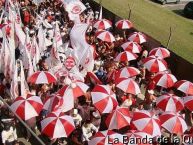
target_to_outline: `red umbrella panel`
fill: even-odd
[[[152,49],[149,53],[149,56],[153,56],[151,55],[156,56],[161,58],[165,58],[170,57],[170,53],[168,49],[161,47],[156,48]]]
[[[126,42],[120,46],[125,50],[123,51],[129,51],[133,53],[140,53],[142,50],[141,46],[137,43],[135,42]]]
[[[118,20],[120,21],[116,22],[116,24],[115,24],[118,29],[129,29],[133,27],[132,21],[131,23],[129,20]]]
[[[146,42],[146,37],[143,33],[139,32],[135,32],[129,36],[128,40],[131,41],[135,42],[139,44],[141,44]]]
[[[176,88],[178,89],[176,90],[179,90],[186,94],[187,95],[193,95],[193,83],[189,81],[185,80],[181,80],[177,82],[176,82],[174,86]]]

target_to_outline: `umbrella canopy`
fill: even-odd
[[[193,104],[192,106],[193,102],[193,96],[187,96],[183,97],[184,106],[188,108],[190,111],[193,111]]]
[[[172,112],[165,112],[160,116],[161,126],[171,133],[179,134],[183,134],[188,128],[186,123],[184,119],[180,114]]]
[[[140,72],[137,68],[133,67],[125,67],[123,68],[117,72],[116,76],[118,77],[116,78],[126,78],[133,77],[140,74]]]
[[[107,75],[107,82],[114,81],[116,80],[116,75],[118,71],[117,70],[114,70],[110,71]]]
[[[127,145],[151,145],[150,140],[152,137],[151,135],[145,132],[140,131],[136,130],[129,130],[127,134],[126,132],[126,134],[128,138],[128,140],[134,140],[135,138],[135,142],[134,143],[130,143]],[[144,139],[147,138],[147,143],[141,143],[142,139]]]
[[[116,87],[120,89],[126,93],[128,93],[136,95],[141,93],[141,91],[138,84],[132,79],[130,78],[119,78],[121,79],[117,79],[116,82]]]
[[[161,109],[161,110],[165,112],[165,111],[169,111],[178,112],[184,109],[184,105],[183,100],[179,97],[172,94],[165,94],[167,95],[163,95],[159,97],[156,99],[156,103],[157,107]]]
[[[28,82],[35,84],[46,84],[53,83],[57,81],[55,76],[49,72],[47,71],[40,71],[36,72],[33,74],[28,78]]]
[[[183,92],[188,95],[193,95],[193,83],[189,81],[185,80],[181,80],[177,82],[176,82],[174,86],[176,88],[178,89],[176,90],[179,90]]]
[[[144,65],[148,70],[148,71],[156,73],[157,72],[163,71],[167,70],[167,62],[164,60],[158,57],[154,56],[150,56],[144,59],[143,60]]]
[[[136,60],[138,56],[137,55],[133,53],[128,51],[125,51],[118,54],[118,56],[114,59],[117,61],[124,61],[122,62],[127,61]]]
[[[116,24],[115,24],[118,29],[129,29],[133,27],[132,21],[131,23],[129,20],[118,20],[120,21],[116,22]]]
[[[153,79],[156,85],[159,86],[163,87],[164,88],[170,88],[174,86],[175,82],[177,82],[177,80],[175,76],[169,73],[159,73],[161,74],[157,74]]]
[[[22,96],[16,98],[11,106],[11,109],[21,118],[25,120],[31,119],[33,117],[38,116],[43,107],[43,104],[39,96],[34,96],[30,94],[29,93],[26,97],[22,97]]]
[[[160,125],[160,121],[158,117],[154,114],[151,112],[150,112],[143,110],[139,110],[141,111],[134,112],[133,115],[132,123],[137,130],[145,132],[151,135],[153,136],[151,137],[161,136]]]
[[[53,139],[58,138],[64,137],[68,137],[75,128],[74,122],[72,117],[67,115],[66,115],[58,110],[49,114],[48,115],[46,118],[41,121],[41,123],[42,133],[43,133]]]
[[[87,72],[87,76],[86,77],[90,79],[90,81],[94,84],[98,84],[102,85],[102,83],[98,78],[93,72]]]
[[[99,39],[106,42],[111,42],[115,41],[115,38],[110,32],[106,31],[102,31],[96,34],[98,39]]]
[[[63,98],[60,96],[56,94],[52,94],[52,95],[46,98],[43,104],[44,104],[43,107],[43,109],[48,110],[50,112],[57,110],[63,103]]]
[[[99,20],[92,26],[95,28],[99,30],[104,30],[109,28],[112,27],[112,24],[109,20],[105,19],[101,19],[103,20]]]
[[[141,46],[137,43],[135,42],[126,42],[120,46],[126,51],[129,51],[133,53],[140,53],[142,50]]]
[[[105,130],[107,131],[101,131],[96,133],[93,137],[88,143],[88,145],[123,145],[123,143],[121,141],[123,140],[123,136],[122,135],[109,130]],[[118,143],[113,143],[113,139],[114,141],[115,139],[119,139],[120,142]]]
[[[75,98],[79,97],[85,94],[87,91],[89,87],[84,83],[80,81],[76,81],[76,82],[73,83],[73,81],[70,85],[66,85],[59,90],[58,93],[59,95],[64,97],[66,95],[73,96]]]
[[[117,107],[116,110],[115,110],[110,114],[108,116],[106,120],[106,122],[105,122],[108,127],[109,130],[117,129],[121,129],[122,128],[130,125],[131,117],[130,113],[128,108],[121,107]]]
[[[139,32],[134,32],[133,35],[132,33],[128,39],[130,41],[137,42],[135,43],[141,44],[145,42],[146,42],[146,37],[143,33]]]
[[[168,49],[161,47],[156,48],[152,49],[149,53],[149,57],[150,56],[152,55],[157,56],[161,58],[165,58],[170,57],[170,53]]]
[[[116,95],[115,94],[108,85],[96,85],[94,89],[93,89],[91,93],[93,104],[99,111],[101,113],[109,113],[111,112],[117,107],[118,103],[116,99]]]

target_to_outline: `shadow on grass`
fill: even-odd
[[[175,14],[185,17],[184,12],[183,14],[183,9],[179,10],[172,10]]]

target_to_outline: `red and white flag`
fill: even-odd
[[[12,99],[16,99],[19,95],[18,84],[18,66],[19,65],[15,64],[14,72],[12,81],[11,82],[11,86],[10,91]]]

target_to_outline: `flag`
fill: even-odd
[[[18,66],[19,65],[15,64],[14,72],[12,81],[11,82],[10,92],[11,94],[12,99],[16,99],[19,95],[18,82]]]
[[[75,24],[72,29],[70,33],[70,35],[71,45],[73,49],[73,56],[75,57],[77,66],[78,68],[79,66],[83,67],[83,68],[82,72],[84,76],[85,75],[87,71],[92,71],[94,67],[93,49],[91,45],[88,44],[85,37],[87,29],[89,25],[87,24],[82,24],[84,23],[80,24]]]
[[[42,27],[42,26],[41,24],[38,32],[38,43],[39,41],[38,45],[39,43],[39,48],[40,54],[45,50],[46,50],[45,36],[45,33]]]
[[[68,17],[69,15],[70,20],[74,21],[75,25],[77,23],[80,23],[80,15],[85,9],[86,11],[86,8],[84,4],[80,1],[72,1],[66,5],[66,10],[68,13]]]
[[[99,20],[102,20],[102,5],[101,5],[99,17]]]
[[[46,0],[31,0],[37,5],[38,5]]]
[[[26,96],[26,91],[30,89],[29,88],[25,78],[24,67],[23,69],[23,64],[22,60],[19,60],[20,66],[20,71],[21,69],[20,74],[20,78],[21,92],[21,96]]]

